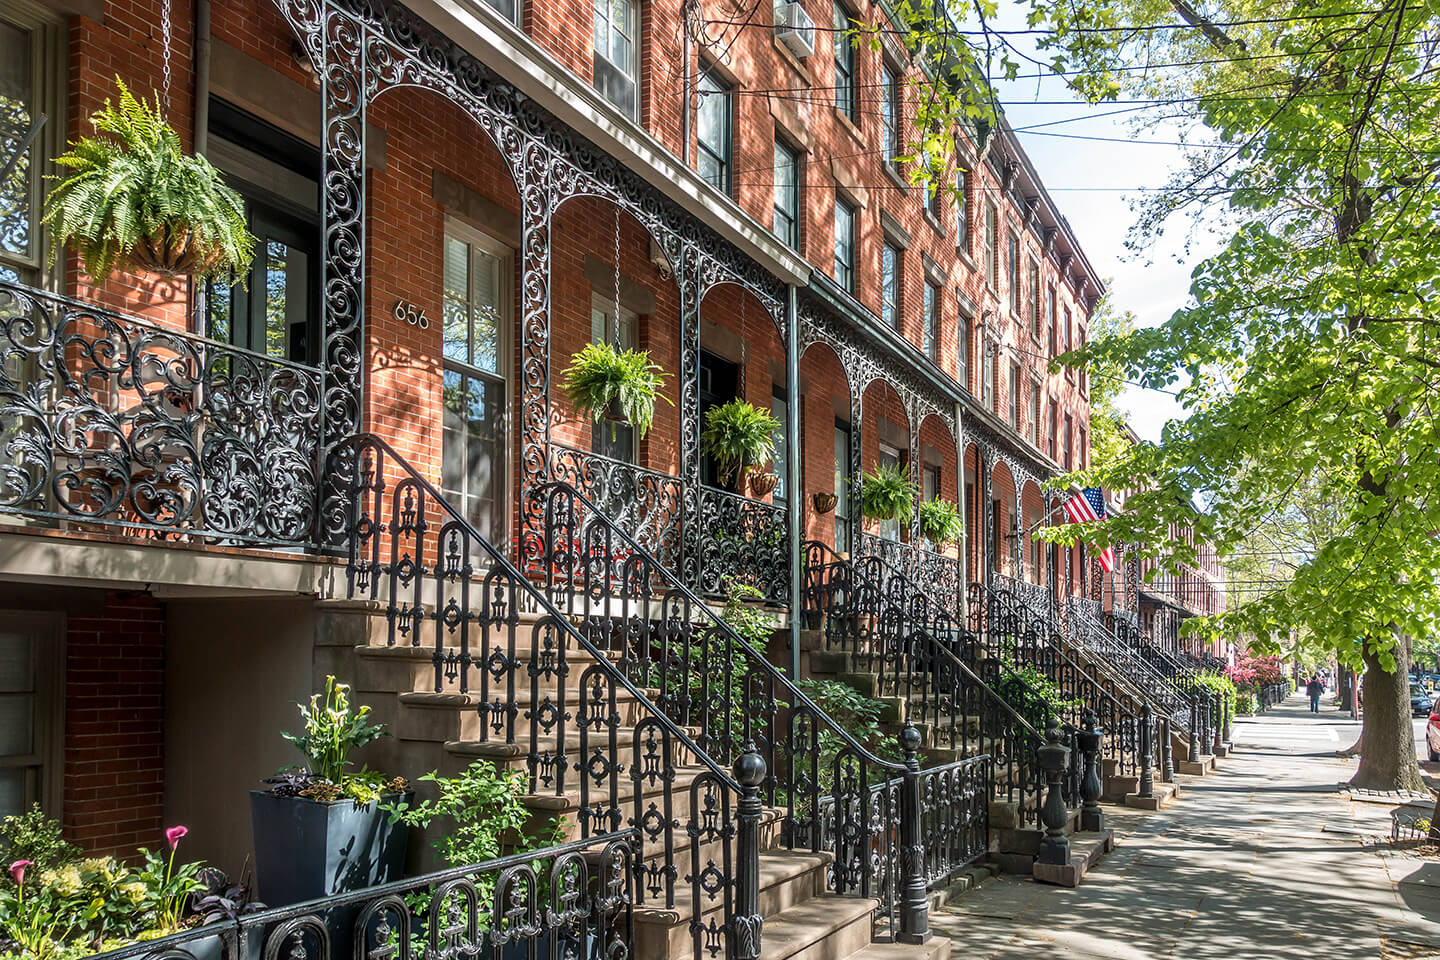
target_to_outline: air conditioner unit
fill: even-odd
[[[814,23],[802,4],[798,2],[790,2],[783,5],[783,13],[776,27],[778,39],[798,57],[803,58],[811,56],[815,53],[815,30]]]

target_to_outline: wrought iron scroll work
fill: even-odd
[[[698,324],[691,322],[706,291],[721,283],[736,283],[758,298],[785,339],[785,285],[673,201],[520,92],[460,46],[398,3],[376,0],[274,0],[303,42],[324,86],[326,137],[324,156],[326,451],[360,428],[364,292],[364,129],[366,104],[388,89],[409,86],[435,91],[470,115],[495,145],[521,197],[521,502],[524,506],[522,550],[534,543],[538,518],[529,512],[529,491],[548,479],[550,431],[550,246],[552,213],[566,197],[593,196],[618,204],[652,235],[681,278],[682,321],[685,327],[681,406],[687,483],[698,474],[698,430],[686,413],[698,411]],[[329,465],[342,473],[328,488],[324,532],[332,536],[344,526],[344,492],[352,487],[354,465],[348,461]],[[689,498],[698,515],[698,493]]]

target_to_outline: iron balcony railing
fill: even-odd
[[[540,522],[522,545],[518,566],[483,538],[431,485],[379,438],[361,435],[349,444],[357,465],[349,531],[348,572],[351,596],[383,603],[389,624],[389,644],[431,650],[435,691],[474,707],[481,750],[527,770],[530,792],[564,799],[582,836],[604,836],[628,824],[638,828],[634,851],[635,909],[688,913],[694,955],[751,959],[759,950],[757,826],[765,806],[780,823],[784,848],[832,857],[827,883],[837,894],[878,898],[881,916],[902,938],[926,929],[926,858],[901,854],[921,848],[927,823],[971,822],[984,811],[967,785],[984,759],[922,771],[912,742],[901,764],[880,759],[841,727],[659,561],[567,482],[537,487],[525,509]]]
[[[961,559],[942,554],[914,542],[904,542],[861,531],[859,539],[859,555],[880,557],[891,570],[903,572],[913,579],[922,591],[937,602],[953,602],[957,610],[963,597],[964,577]]]
[[[610,957],[631,955],[636,829],[625,829],[602,836],[427,874],[354,892],[247,914],[100,954],[98,960],[272,960],[285,957],[310,960],[412,960],[443,957]]]
[[[313,542],[317,508],[322,406],[321,373],[314,368],[258,354],[0,278],[0,510],[51,524],[66,524],[160,538],[187,536],[228,544],[303,547]]]

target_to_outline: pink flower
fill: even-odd
[[[182,825],[178,825],[166,829],[165,834],[167,841],[173,851],[178,845],[179,841],[185,837],[188,833],[188,828]]]
[[[32,861],[22,859],[12,862],[8,868],[17,885],[23,885],[23,880],[26,868],[34,865]]]

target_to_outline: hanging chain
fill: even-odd
[[[620,209],[617,203],[615,207],[614,252],[614,297],[612,314],[613,318],[614,344],[617,349],[624,348],[621,339],[620,306],[620,290],[621,284],[620,261],[620,236],[621,224]]]
[[[162,0],[161,25],[163,64],[162,92],[161,96],[163,112],[168,116],[170,109],[171,70],[171,0]]]

